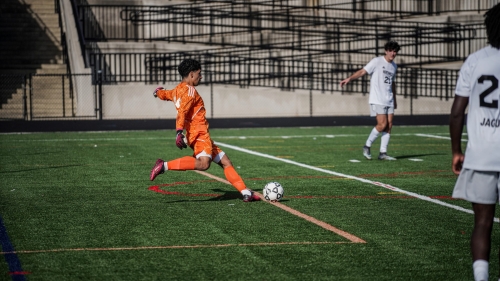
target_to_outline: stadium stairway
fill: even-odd
[[[67,66],[63,61],[61,41],[61,30],[54,0],[1,0],[0,5],[0,51],[0,71],[2,87],[0,87],[0,120],[8,116],[12,118],[25,118],[21,116],[12,116],[13,111],[18,115],[24,115],[18,111],[24,106],[23,75],[38,74],[65,74]],[[35,101],[42,103],[63,95],[60,88],[55,87],[50,91],[39,93],[36,99],[27,97],[26,102]],[[42,109],[39,116],[51,116],[51,110],[48,106],[46,112]],[[48,84],[53,79],[45,79]],[[45,108],[43,105],[38,108]]]

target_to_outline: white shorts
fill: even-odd
[[[382,115],[394,114],[394,107],[382,105],[374,104],[370,104],[370,115],[371,117],[375,117],[377,115],[384,114]]]
[[[477,171],[463,168],[458,178],[453,191],[452,197],[466,200],[473,203],[486,204],[496,204],[500,199],[500,172],[495,172]]]

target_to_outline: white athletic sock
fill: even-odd
[[[372,143],[376,140],[379,134],[379,133],[376,129],[375,127],[374,127],[371,132],[366,142],[365,146],[370,147],[371,147]]]
[[[241,194],[244,195],[251,195],[251,191],[249,189],[245,189],[241,191]]]
[[[167,161],[164,161],[163,167],[164,165],[164,171],[167,171],[168,169]]]
[[[489,272],[489,266],[488,261],[484,260],[477,260],[473,262],[474,280],[477,281],[487,281],[489,277],[488,270]]]
[[[390,134],[384,131],[383,133],[382,131],[381,141],[380,152],[382,153],[386,153],[387,151],[387,147],[389,143],[390,138]]]

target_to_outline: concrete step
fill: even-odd
[[[54,4],[54,1],[50,0],[23,0],[21,1],[29,5],[30,5],[34,3],[45,3]]]
[[[62,48],[60,45],[61,28],[59,26],[59,16],[55,9],[55,0],[0,0],[0,38],[9,38],[9,40],[1,40],[0,45],[0,73],[17,74],[27,74],[31,73],[50,74],[62,74],[66,73],[66,66],[63,62],[62,57]],[[3,95],[2,103],[6,97]],[[18,94],[11,94],[15,96]]]
[[[43,2],[35,2],[29,5],[29,9],[30,9],[35,12],[45,11],[48,12],[55,13],[55,4],[53,0],[52,3],[45,2],[41,1]]]
[[[60,79],[58,82],[57,80],[58,87],[51,88],[47,87],[41,88],[43,87],[33,87],[32,90],[31,94],[33,99],[53,100],[57,100],[61,99],[63,91]],[[64,91],[65,95],[68,95],[70,91],[69,86],[70,85],[65,85],[65,87]],[[65,80],[65,84],[69,84],[69,82]]]
[[[66,104],[63,108],[62,104],[61,106],[43,107],[40,106],[32,107],[31,110],[33,117],[61,117],[65,116],[68,117],[72,115],[73,106],[70,102],[69,104]]]
[[[34,97],[27,97],[26,104],[27,110],[31,110],[31,114],[34,118],[41,117],[67,117],[71,116],[74,101],[69,96],[69,90],[64,98],[64,106],[63,103],[62,95],[58,98],[52,98],[38,99]],[[24,114],[24,99],[22,94],[16,94],[6,103],[1,106],[0,111],[0,119],[19,118],[23,118]]]
[[[0,59],[0,69],[2,64],[14,64],[12,65],[21,64],[25,65],[28,64],[53,63],[57,62],[57,60],[62,60],[62,51],[54,50],[46,51],[46,53],[34,52],[28,49],[25,50],[21,49],[18,51],[28,53],[25,55],[16,53],[12,50],[4,50],[0,47],[0,51],[5,55],[9,57],[5,59]]]
[[[15,90],[2,87],[1,89],[0,87],[0,95],[11,95],[22,94],[24,90],[20,88]]]
[[[26,13],[21,13],[17,14],[1,14],[2,18],[1,16],[0,22],[5,23],[15,24],[19,25],[24,24],[37,23],[40,21],[44,23],[58,23],[58,15],[56,14],[38,14],[34,15]]]
[[[33,69],[35,70],[41,68],[41,65],[44,63],[35,64],[31,63],[23,64],[18,63],[16,64],[2,64],[2,66],[0,68],[1,69],[10,71],[26,69]],[[64,67],[58,67],[55,69],[65,69],[67,65],[63,64],[55,64],[58,65],[64,65]],[[2,73],[5,74],[10,74],[8,73]]]
[[[20,109],[10,110],[6,110],[0,109],[0,119],[6,120],[9,119],[24,119],[23,109],[21,107]]]
[[[24,109],[24,100],[22,96],[21,96],[18,102],[14,102],[6,104],[3,104],[1,108],[0,112],[3,111],[15,111],[21,109],[21,110]]]
[[[59,30],[60,30],[59,23],[57,22],[42,22],[42,24],[40,24],[35,21],[31,22],[32,21],[25,21],[21,22],[13,21],[10,21],[6,22],[2,22],[0,26],[0,31],[3,32],[25,32],[31,29],[36,30],[42,30],[44,31],[48,29],[49,30],[53,32]]]
[[[5,14],[1,13],[2,17],[0,21],[5,22],[9,22],[21,24],[22,23],[30,23],[35,22],[37,23],[42,22],[51,23],[58,22],[58,18],[59,18],[58,14],[51,14],[25,13],[9,14]]]
[[[2,104],[0,108],[3,109],[15,109],[24,108],[24,100],[23,93],[18,93],[13,95],[5,102],[7,103]]]
[[[35,11],[31,12],[7,13],[1,12],[0,15],[2,16],[0,20],[2,22],[13,22],[17,23],[28,22],[26,23],[42,21],[43,22],[58,22],[59,15],[58,14],[53,12],[49,13],[43,13],[45,12],[40,13]]]
[[[33,93],[31,97],[27,97],[26,102],[28,108],[31,108],[31,114],[34,118],[45,117],[68,117],[72,115],[73,101],[69,95],[69,89],[65,89],[64,102],[63,99],[61,89],[57,92],[50,89],[39,90],[39,94]],[[0,106],[0,119],[15,118],[24,118],[24,107],[25,101],[23,95],[22,89],[18,89],[16,93],[5,103]],[[30,103],[33,105],[30,107]]]
[[[57,58],[52,58],[54,59],[49,59],[38,61],[31,60],[23,61],[18,60],[16,61],[0,61],[0,69],[11,70],[27,68],[30,69],[37,69],[41,68],[41,65],[55,65],[53,68],[45,67],[45,69],[62,69],[66,68],[66,64],[63,63],[62,60],[58,60]]]
[[[38,69],[36,70],[36,74],[66,74],[67,70],[67,68],[65,64],[64,67],[52,69]]]
[[[0,69],[10,70],[27,68],[34,69],[40,68],[40,65],[45,64],[64,65],[64,62],[62,58],[62,53],[60,52],[55,53],[51,52],[46,54],[30,54],[25,56],[12,54],[12,52],[3,52],[11,58],[7,59],[0,59]]]
[[[39,45],[43,46],[47,44],[55,45],[59,45],[61,36],[60,29],[50,30],[43,30],[35,28],[28,28],[23,32],[8,30],[0,30],[0,36],[3,36],[3,38],[10,38],[8,42],[4,41],[0,42],[0,46],[9,46],[14,45],[18,46],[23,45],[30,45],[34,48]],[[36,40],[37,44],[36,45],[31,42]],[[23,37],[22,37],[18,34],[23,34]]]
[[[10,13],[1,11],[0,13],[2,16],[2,21],[11,20],[17,20],[36,19],[47,20],[51,21],[54,20],[58,21],[58,14],[53,11],[49,13],[34,11],[10,12]]]
[[[36,41],[38,41],[36,45],[29,43],[30,40],[21,41],[11,40],[11,44],[1,43],[0,44],[0,49],[7,51],[12,49],[19,50],[28,50],[35,51],[41,53],[41,52],[45,52],[48,50],[54,50],[61,51],[62,47],[56,42],[49,41],[47,37],[43,37]],[[34,41],[37,38],[33,38]]]

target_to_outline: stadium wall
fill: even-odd
[[[208,118],[251,118],[302,117],[341,116],[369,116],[368,94],[350,94],[335,92],[322,93],[318,91],[297,90],[293,92],[280,90],[275,88],[257,87],[246,88],[230,85],[223,86],[219,85],[201,85],[196,88],[204,100]],[[123,85],[103,85],[103,108],[102,113],[103,119],[150,119],[175,118],[176,112],[172,103],[159,100],[154,98],[152,93],[156,87],[174,88],[176,84],[156,85],[149,85],[128,83]],[[418,115],[449,114],[452,101],[434,97],[430,98],[422,97],[414,99],[397,96],[398,108],[395,115]],[[339,83],[339,81],[332,81],[332,83]]]
[[[175,119],[158,119],[140,120],[135,119],[131,120],[102,120],[98,121],[94,120],[24,121],[20,120],[12,121],[2,121],[0,128],[0,133],[23,133],[46,132],[67,132],[90,131],[112,131],[135,130],[175,130]],[[331,126],[375,126],[375,119],[367,116],[331,116],[329,117],[291,117],[261,118],[233,118],[209,119],[211,129],[224,128],[262,128],[285,127],[308,127]],[[449,115],[429,115],[413,116],[404,115],[395,117],[394,124],[397,131],[397,126],[413,126],[417,125],[424,126],[447,125],[449,120]]]

